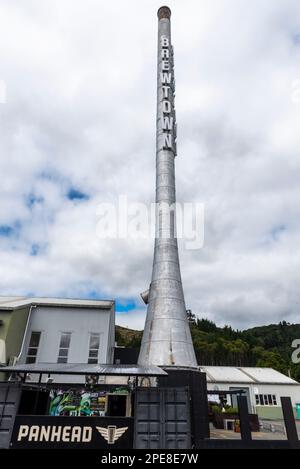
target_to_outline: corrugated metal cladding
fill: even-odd
[[[134,447],[137,449],[187,449],[191,448],[191,436],[190,403],[188,388],[139,388],[136,394],[135,435]]]
[[[21,384],[0,383],[0,449],[8,449],[14,424],[15,418],[19,404],[21,393]]]

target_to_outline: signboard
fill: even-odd
[[[175,99],[175,87],[174,72],[173,53],[173,49],[167,36],[162,35],[160,39],[160,57],[161,59],[160,64],[159,85],[160,101],[159,106],[162,132],[159,136],[159,149],[164,149],[173,151],[175,157],[177,152],[176,147],[176,130]]]
[[[133,418],[125,417],[62,417],[40,416],[16,416],[11,442],[11,448],[30,449],[52,448],[56,449],[118,449],[133,448]]]

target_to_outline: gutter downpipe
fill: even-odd
[[[17,362],[19,361],[23,352],[24,347],[27,334],[31,317],[32,310],[38,306],[34,305],[31,305],[30,308],[27,320],[25,329],[21,346],[19,354],[17,357]]]

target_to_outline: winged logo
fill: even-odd
[[[100,427],[96,426],[97,431],[99,432],[102,437],[106,440],[108,444],[115,444],[115,443],[128,429],[128,427],[124,427],[118,428],[115,426],[110,425],[106,428],[104,427]]]

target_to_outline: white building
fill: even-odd
[[[5,298],[2,302],[0,297],[0,310],[3,323],[3,338],[1,342],[5,344],[6,354],[6,363],[31,364],[113,364],[115,330],[115,302],[108,300],[93,300],[38,298]],[[60,381],[60,377],[56,377],[54,381]]]
[[[244,390],[248,400],[249,412],[256,413],[262,418],[283,419],[282,413],[280,397],[287,396],[291,398],[296,417],[300,417],[296,409],[296,404],[300,404],[300,384],[294,380],[270,368],[242,367],[202,366],[201,370],[207,374],[207,386],[209,391],[225,391]],[[228,397],[229,404],[231,399],[232,406],[236,407],[236,396]],[[208,399],[213,400],[217,398],[217,395],[210,395]]]

